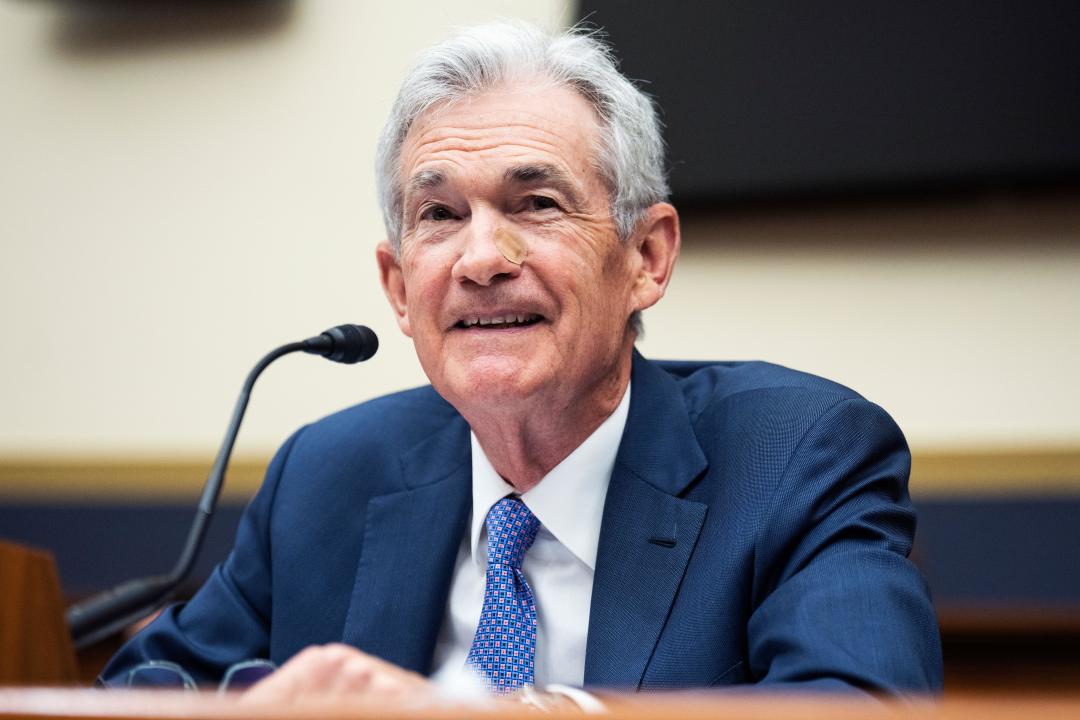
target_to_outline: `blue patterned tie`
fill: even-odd
[[[478,628],[468,655],[467,664],[483,677],[491,693],[507,693],[534,682],[534,663],[537,621],[535,599],[521,568],[524,555],[536,538],[540,522],[519,499],[504,498],[491,507],[486,519],[488,558],[484,601]]]

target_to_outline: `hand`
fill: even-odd
[[[243,703],[285,705],[294,703],[318,701],[361,700],[390,705],[407,703],[414,705],[430,701],[434,695],[434,686],[421,675],[403,669],[344,644],[332,644],[324,646],[310,646],[285,663],[281,668],[246,691],[240,698]]]

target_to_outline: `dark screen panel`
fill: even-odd
[[[787,0],[737,0],[665,3],[618,0],[582,0],[581,16],[606,30],[629,77],[642,80],[663,108],[674,192],[680,200],[712,200],[954,186],[1027,184],[1080,179],[1080,2],[943,0],[933,2],[834,0],[800,3]]]

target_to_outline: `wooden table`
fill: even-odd
[[[954,697],[943,700],[883,701],[832,697],[753,694],[749,695],[676,693],[646,696],[614,696],[607,698],[611,720],[854,720],[863,718],[889,720],[1080,720],[1080,694],[1068,696],[988,696]],[[118,719],[129,720],[332,720],[389,718],[393,720],[464,720],[468,718],[498,718],[502,720],[537,719],[538,713],[519,706],[462,706],[390,707],[327,702],[286,707],[242,705],[232,698],[208,694],[144,691],[125,692],[78,689],[20,688],[0,690],[0,720]],[[580,716],[554,713],[550,717],[559,718]]]

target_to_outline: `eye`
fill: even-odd
[[[542,211],[552,209],[558,209],[559,207],[558,203],[550,197],[533,195],[529,197],[527,203],[528,209],[532,211]]]
[[[434,205],[424,210],[421,215],[421,219],[437,222],[441,222],[453,219],[454,215],[447,207],[440,205]]]

